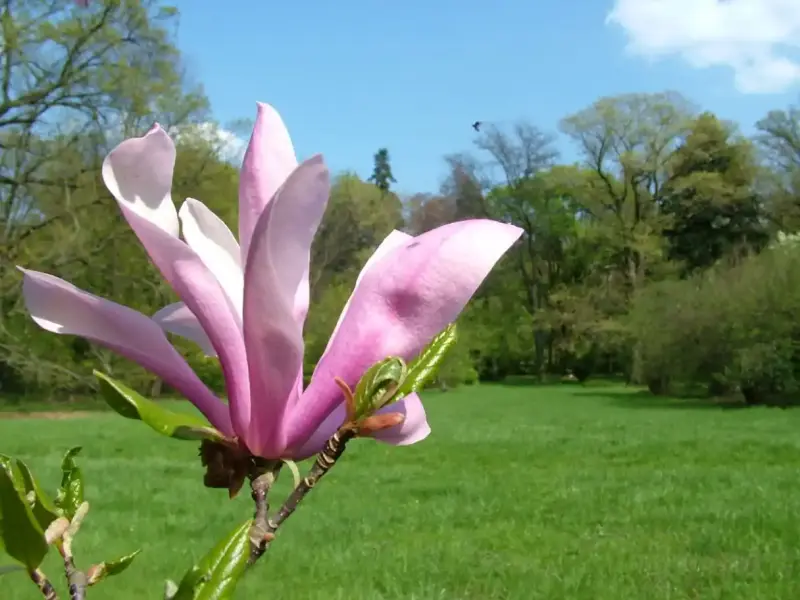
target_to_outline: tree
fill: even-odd
[[[457,220],[457,208],[453,198],[449,196],[419,193],[412,196],[405,201],[407,211],[406,224],[407,230],[415,236],[440,226]]]
[[[670,178],[665,186],[662,204],[662,213],[672,218],[664,233],[668,246],[667,258],[684,263],[687,273],[706,268],[736,250],[762,249],[769,239],[761,203],[754,186],[757,168],[751,143],[747,139],[736,138],[732,127],[721,122],[712,113],[703,113],[695,121],[689,134],[673,155],[670,170]]]
[[[595,174],[594,190],[602,192],[591,196],[599,205],[587,205],[586,209],[607,226],[609,235],[621,248],[620,258],[631,292],[644,280],[650,261],[660,259],[659,234],[663,224],[660,213],[665,183],[669,177],[672,154],[689,130],[694,112],[689,102],[675,92],[654,94],[632,94],[600,99],[591,106],[562,120],[561,129],[578,144],[587,165]]]
[[[100,162],[109,149],[125,137],[142,134],[156,120],[169,129],[206,119],[208,103],[200,87],[188,87],[170,29],[178,12],[150,1],[124,0],[93,4],[83,8],[56,0],[8,0],[0,11],[2,54],[0,58],[0,259],[0,374],[13,372],[27,382],[54,382],[66,389],[83,379],[80,362],[95,350],[67,338],[37,345],[37,332],[21,309],[18,265],[62,274],[79,285],[108,292],[118,300],[130,292],[133,305],[156,309],[147,302],[163,290],[154,284],[147,263],[121,219],[117,208],[99,180]],[[123,273],[130,269],[136,290],[124,284]]]
[[[402,225],[402,206],[399,199],[393,194],[380,191],[374,186],[365,182],[352,173],[341,173],[334,179],[328,206],[312,248],[311,273],[312,296],[339,276],[344,275],[353,281],[363,265],[368,255],[392,230]]]
[[[547,307],[550,289],[559,282],[564,248],[571,238],[576,224],[573,207],[549,172],[558,155],[553,144],[555,138],[529,123],[518,122],[509,134],[494,126],[487,127],[475,143],[485,156],[483,162],[467,154],[449,156],[450,175],[444,189],[454,196],[455,213],[461,218],[479,216],[492,218],[512,223],[523,229],[522,240],[509,253],[523,292],[528,313],[531,318]],[[533,363],[538,372],[545,370],[549,341],[544,329],[535,326]]]
[[[780,229],[791,232],[800,230],[800,106],[791,106],[784,110],[770,111],[767,116],[756,123],[757,133],[755,140],[760,148],[765,159],[768,170],[764,175],[764,186],[771,202],[772,217]]]
[[[374,156],[374,165],[373,172],[368,181],[372,182],[381,192],[385,194],[389,192],[392,183],[396,182],[395,178],[393,177],[388,150],[385,148],[380,148]]]

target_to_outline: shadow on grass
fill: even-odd
[[[570,380],[557,376],[547,376],[542,378],[531,375],[513,375],[497,381],[483,381],[481,382],[510,387],[535,387],[559,385],[570,386],[577,388],[594,388],[615,387],[625,385],[625,378],[602,378],[590,379],[582,383],[576,380]]]
[[[799,404],[787,402],[772,402],[759,405],[749,405],[739,398],[671,397],[654,395],[647,390],[631,391],[607,391],[586,389],[578,392],[583,397],[595,397],[608,400],[610,404],[623,408],[660,410],[665,409],[700,410],[738,410],[752,408],[756,408],[760,406],[775,408],[799,408]]]
[[[22,413],[55,412],[63,413],[76,412],[96,412],[109,410],[108,405],[101,399],[90,396],[56,400],[33,396],[17,395],[6,395],[0,397],[0,413]]]

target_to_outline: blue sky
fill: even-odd
[[[746,131],[771,108],[784,108],[800,97],[800,9],[789,8],[786,0],[673,0],[668,9],[656,0],[499,0],[495,3],[464,0],[382,2],[378,0],[311,0],[304,2],[261,0],[180,0],[179,42],[193,76],[204,83],[219,122],[255,115],[255,101],[270,102],[282,113],[301,158],[321,151],[333,170],[352,169],[368,177],[376,148],[389,147],[399,192],[436,191],[445,172],[442,155],[471,148],[474,134],[470,125],[475,119],[502,125],[523,118],[554,132],[561,117],[588,105],[601,96],[630,92],[678,91],[722,117],[740,122]],[[578,158],[567,140],[559,140],[567,161]],[[613,23],[606,18],[615,9]]]

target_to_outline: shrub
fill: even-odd
[[[778,247],[744,259],[739,264],[715,268],[690,279],[649,285],[636,297],[627,322],[636,342],[638,374],[655,393],[675,392],[700,383],[710,395],[723,395],[735,390],[741,391],[747,402],[754,404],[781,401],[800,390],[800,327],[796,322],[800,310],[800,248]]]

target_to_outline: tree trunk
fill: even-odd
[[[760,405],[764,403],[762,394],[761,394],[756,386],[742,386],[741,391],[747,405],[752,406]]]

